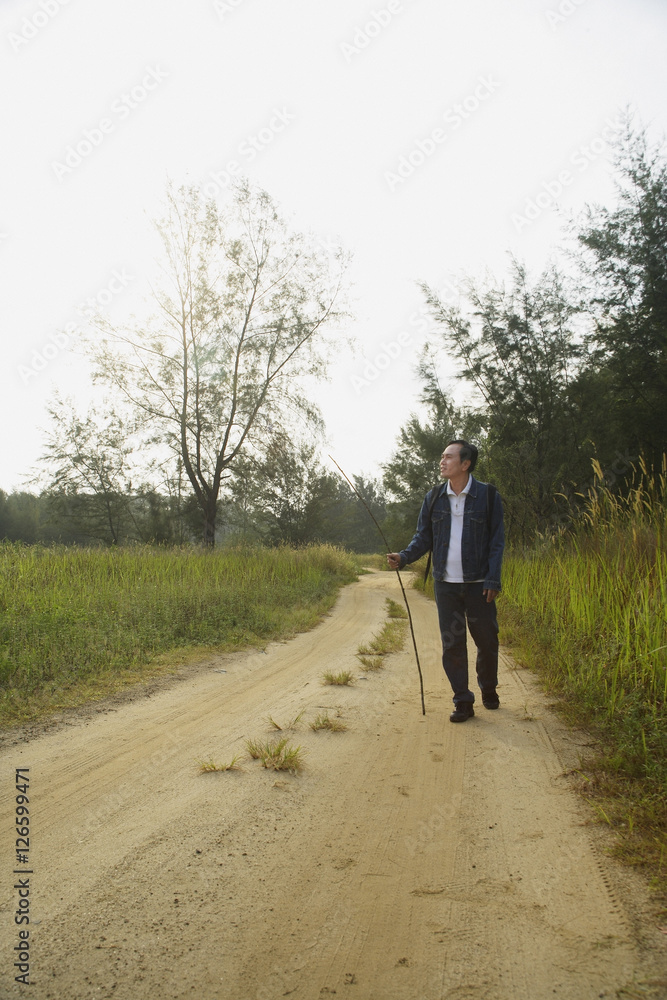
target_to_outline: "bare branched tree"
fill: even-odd
[[[99,338],[93,347],[96,378],[120,391],[138,412],[151,442],[168,446],[182,465],[202,516],[204,545],[213,546],[221,487],[231,463],[253,439],[261,441],[265,429],[283,427],[298,415],[312,426],[322,425],[318,409],[304,394],[304,377],[324,377],[332,344],[326,333],[343,314],[338,309],[345,263],[343,252],[313,247],[306,236],[290,232],[269,196],[240,182],[226,211],[201,199],[196,188],[168,189],[166,215],[156,224],[164,250],[162,286],[154,292],[158,312],[145,326],[121,331],[102,319],[96,323]]]

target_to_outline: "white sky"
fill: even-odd
[[[25,376],[56,332],[77,321],[77,304],[112,287],[110,315],[138,309],[156,265],[149,218],[157,214],[167,178],[203,184],[233,161],[273,196],[296,227],[339,240],[353,255],[356,356],[343,349],[327,383],[316,390],[329,430],[329,448],[348,473],[372,473],[390,456],[400,427],[415,407],[414,365],[424,337],[416,316],[422,304],[417,279],[439,287],[461,273],[505,275],[509,250],[538,272],[563,238],[556,209],[547,207],[523,227],[512,218],[565,170],[570,171],[558,201],[561,212],[579,211],[587,201],[613,202],[609,162],[599,135],[628,103],[633,106],[655,140],[665,133],[667,5],[661,0],[382,0],[370,4],[342,0],[67,0],[0,0],[2,131],[0,237],[2,387],[0,488],[17,488],[42,451],[46,402],[56,388],[88,405],[91,393],[81,361],[67,349],[47,348],[48,360],[40,374]],[[104,119],[109,123],[100,143],[67,175],[52,166]],[[399,355],[366,386],[353,382],[398,334],[403,334]],[[388,176],[438,128],[431,154],[401,182]],[[123,105],[123,95],[140,85],[150,70],[152,90],[132,108]],[[251,160],[247,139],[261,133],[266,142]]]

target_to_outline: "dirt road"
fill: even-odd
[[[448,723],[451,702],[441,667],[434,606],[415,592],[411,599],[425,678],[427,716],[422,717],[412,649],[389,657],[386,668],[363,678],[354,653],[385,619],[384,598],[397,596],[394,575],[373,573],[344,589],[333,612],[315,630],[261,652],[225,656],[168,689],[8,749],[2,755],[3,882],[0,903],[2,997],[30,996],[34,1000],[187,1000],[318,1000],[334,994],[343,1000],[533,1000],[667,996],[663,935],[640,912],[648,905],[633,877],[605,859],[585,808],[569,785],[568,768],[576,764],[581,736],[569,735],[550,712],[532,680],[503,656],[499,712],[482,709],[463,726]],[[12,950],[19,941],[13,919],[18,896],[12,885],[14,768],[29,767],[32,850],[30,861],[30,989],[13,983]],[[308,751],[302,775],[271,772],[249,759],[241,772],[198,774],[195,758],[230,760],[248,737],[269,737],[268,715],[283,725],[305,710],[293,739]],[[347,733],[312,732],[307,723],[325,708],[349,724]],[[323,686],[320,675],[327,670],[352,669],[359,680],[350,688]]]

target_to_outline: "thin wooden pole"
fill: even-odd
[[[399,570],[395,570],[397,575],[407,612],[415,656],[419,677],[421,698],[422,714],[426,715],[425,708],[423,679],[416,641],[411,612],[406,593]],[[387,540],[378,522],[370,508],[364,499],[351,481],[334,458],[330,455],[328,456],[337,468],[364,506],[372,519],[386,547],[388,553],[391,551]]]

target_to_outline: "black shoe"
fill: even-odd
[[[482,702],[484,707],[491,710],[498,709],[500,704],[498,696],[494,690],[487,693],[482,692]]]
[[[474,715],[474,710],[472,702],[462,702],[455,705],[455,711],[449,716],[450,722],[454,723],[463,722]]]

